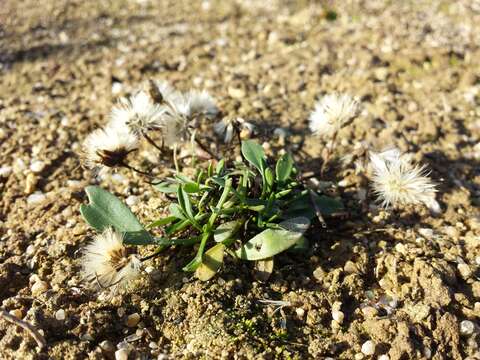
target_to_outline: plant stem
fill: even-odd
[[[162,153],[163,151],[162,147],[158,146],[153,139],[146,134],[146,132],[142,132],[143,137],[147,140],[148,143],[155,147],[158,151]]]
[[[313,191],[309,189],[309,194],[313,207],[314,205],[315,213],[321,224],[322,228],[327,228],[327,226],[319,207],[318,206],[315,201],[315,195]]]
[[[335,145],[337,137],[337,133],[339,132],[335,132],[331,140],[330,145],[331,146],[327,147],[327,153],[323,162],[320,169],[320,175],[323,176],[326,166],[330,160],[330,158],[333,152],[333,149]]]
[[[218,211],[222,209],[223,205],[227,199],[228,196],[230,192],[232,184],[232,180],[231,178],[227,178],[224,189],[216,207],[217,211],[212,212],[212,213],[208,222],[209,227],[212,228],[215,222],[218,215]]]
[[[45,339],[35,327],[29,323],[25,321],[14,316],[2,309],[0,312],[0,318],[3,318],[8,321],[18,326],[19,326],[25,330],[33,337],[40,349],[42,349],[48,345]]]
[[[197,139],[195,137],[195,141],[198,146],[204,151],[209,154],[212,158],[217,160],[218,158],[210,149],[203,144]]]
[[[122,163],[120,166],[124,167],[137,173],[148,177],[153,178],[153,176],[152,175],[148,173],[138,169],[126,163]]]
[[[173,147],[173,159],[176,172],[179,173],[179,168],[177,156],[177,144],[175,143]]]

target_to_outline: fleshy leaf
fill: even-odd
[[[268,258],[278,254],[286,250],[297,243],[309,226],[310,222],[308,218],[298,217],[281,222],[278,228],[269,228],[258,234],[251,239],[235,252],[235,255],[240,258],[246,260],[260,260]]]
[[[196,270],[195,275],[198,279],[202,281],[206,281],[212,278],[218,271],[221,267],[223,263],[223,259],[224,255],[225,245],[221,243],[219,243],[214,246],[205,252],[203,258],[202,262]]]
[[[281,184],[285,183],[290,177],[293,169],[293,160],[290,154],[286,153],[277,161],[276,167],[275,172],[276,170],[276,180]]]
[[[178,218],[175,216],[167,216],[169,217],[162,218],[154,221],[147,226],[148,229],[150,229],[162,226],[170,223],[176,220]]]
[[[226,222],[219,225],[214,231],[214,238],[215,242],[220,243],[233,237],[238,230],[242,223],[240,220],[234,220],[232,221]]]
[[[249,162],[258,169],[261,174],[263,174],[266,162],[265,155],[264,151],[261,145],[256,142],[252,140],[245,140],[247,141],[242,141],[241,150],[244,157]]]
[[[178,186],[177,184],[173,184],[168,182],[161,182],[156,184],[155,183],[154,188],[157,190],[164,193],[173,193],[177,192]]]
[[[98,231],[102,231],[108,227],[112,227],[116,230],[124,234],[124,243],[134,245],[142,245],[154,243],[153,237],[148,233],[128,207],[119,199],[114,195],[107,191],[97,186],[87,186],[86,191],[90,203],[87,205],[81,205],[80,211],[85,220],[94,228]]]

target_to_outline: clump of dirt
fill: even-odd
[[[0,13],[0,193],[0,306],[42,330],[49,347],[39,352],[33,339],[20,329],[0,319],[0,353],[2,358],[166,358],[334,358],[431,359],[478,359],[480,300],[480,216],[477,208],[480,203],[480,34],[480,6],[476,1],[383,2],[311,2],[139,1],[43,1],[41,6],[31,1],[6,1]],[[84,289],[78,274],[79,251],[92,234],[78,213],[79,204],[87,202],[82,188],[97,181],[79,166],[79,145],[89,131],[104,123],[112,102],[151,77],[167,80],[183,90],[191,86],[208,90],[217,100],[226,117],[241,117],[257,125],[259,139],[268,140],[278,126],[288,131],[284,145],[300,158],[305,169],[318,168],[322,143],[308,135],[307,118],[319,94],[341,90],[361,98],[362,115],[340,134],[336,157],[340,160],[324,180],[341,181],[337,190],[351,211],[350,218],[329,221],[328,228],[310,235],[314,245],[309,255],[279,255],[272,277],[265,284],[255,280],[250,264],[231,262],[210,282],[202,283],[181,272],[183,253],[168,252],[151,265],[154,269],[134,291],[112,301]],[[360,209],[366,185],[355,172],[356,153],[364,146],[380,149],[393,145],[413,155],[415,160],[428,165],[438,185],[442,213],[436,217],[419,208],[387,212],[378,208]],[[162,202],[140,176],[121,172],[100,184],[133,204],[132,209],[144,220],[152,219],[147,207]]]

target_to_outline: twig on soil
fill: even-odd
[[[33,337],[40,349],[40,350],[47,346],[47,343],[45,339],[41,334],[34,326],[27,322],[9,313],[4,310],[0,310],[0,318],[3,318],[8,321],[22,328],[26,331]]]

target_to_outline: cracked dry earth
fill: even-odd
[[[480,199],[480,1],[345,1],[323,3],[302,1],[67,1],[3,0],[0,15],[0,307],[32,324],[43,333],[48,346],[40,351],[28,333],[0,318],[0,358],[5,359],[121,359],[218,358],[259,359],[324,358],[347,359],[480,359],[480,220],[478,210]],[[205,88],[217,99],[224,116],[238,116],[256,124],[263,142],[277,126],[288,130],[285,147],[294,152],[302,143],[302,166],[312,169],[319,166],[320,143],[307,135],[307,119],[317,97],[329,91],[345,91],[362,99],[362,115],[340,134],[336,157],[347,155],[323,180],[340,181],[337,189],[351,213],[347,220],[331,219],[328,229],[310,235],[316,241],[309,255],[279,255],[272,277],[265,284],[254,279],[250,264],[231,262],[213,279],[205,284],[178,270],[191,254],[168,252],[149,266],[157,268],[133,291],[111,302],[84,288],[79,277],[79,250],[93,235],[79,215],[79,205],[87,200],[82,188],[96,181],[79,166],[79,145],[89,131],[104,123],[112,102],[150,78],[168,80],[180,89]],[[413,154],[414,159],[428,165],[438,186],[442,213],[434,217],[421,207],[387,212],[373,206],[362,210],[358,200],[365,196],[365,181],[356,174],[353,162],[360,145],[378,149],[393,145]],[[143,221],[152,219],[148,209],[158,205],[159,196],[141,178],[122,171],[100,183],[126,200]],[[258,301],[268,299],[288,302],[280,311]],[[279,139],[271,139],[272,149]]]

